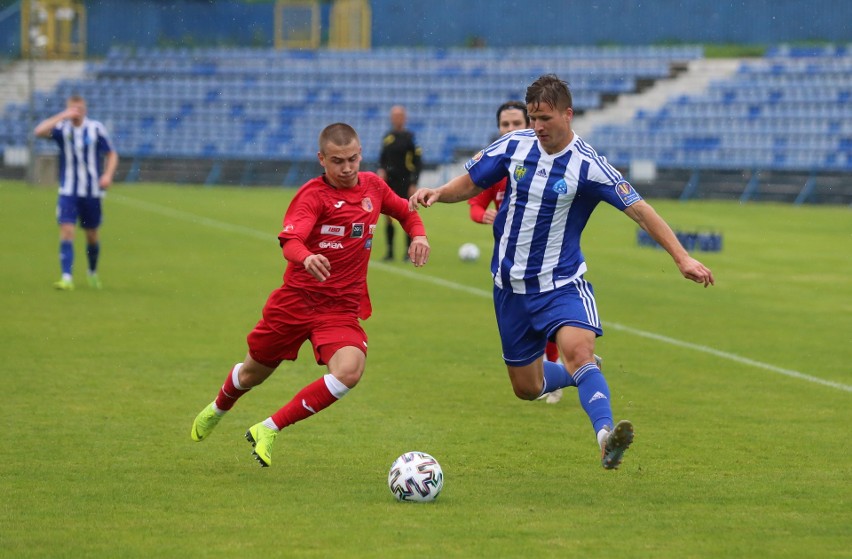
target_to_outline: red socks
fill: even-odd
[[[279,430],[287,426],[307,418],[329,406],[348,393],[349,389],[339,381],[332,374],[327,374],[306,386],[295,395],[292,400],[270,417],[272,421]],[[234,366],[221,387],[214,403],[216,408],[223,413],[230,410],[239,398],[250,390],[242,388],[239,384],[238,376],[242,363]]]
[[[279,430],[287,426],[309,417],[334,403],[349,390],[341,384],[330,374],[316,380],[299,391],[290,402],[270,417]],[[338,394],[334,396],[327,385],[327,382],[334,382],[332,386]],[[331,381],[327,381],[326,377],[331,377]]]
[[[247,389],[237,388],[234,384],[238,385],[238,374],[242,364],[241,362],[233,367],[231,371],[227,377],[216,398],[215,403],[216,408],[223,412],[230,410],[239,398],[249,390]]]

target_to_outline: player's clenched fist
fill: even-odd
[[[330,275],[330,263],[326,256],[319,254],[312,254],[305,258],[303,263],[305,270],[320,282],[324,282]]]

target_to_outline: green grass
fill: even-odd
[[[584,246],[606,333],[599,343],[617,417],[629,417],[637,427],[636,441],[616,473],[601,470],[592,431],[571,390],[558,406],[515,400],[502,363],[490,301],[487,263],[461,264],[454,253],[463,241],[489,247],[489,229],[467,221],[465,206],[439,206],[423,212],[434,253],[426,269],[376,262],[369,274],[375,314],[365,325],[371,340],[368,366],[361,384],[342,401],[278,437],[273,468],[258,469],[242,432],[283,405],[295,391],[322,374],[307,349],[239,403],[208,441],[190,441],[190,421],[214,396],[229,368],[245,354],[245,338],[285,268],[275,239],[292,190],[119,185],[106,201],[101,272],[105,287],[100,293],[85,288],[82,236],[77,237],[77,290],[69,294],[51,290],[58,273],[54,190],[0,182],[0,278],[2,382],[0,469],[0,558],[285,557],[847,557],[852,556],[850,337],[852,326],[852,221],[848,208],[724,203],[653,203],[674,227],[713,227],[725,233],[724,252],[696,255],[714,270],[718,285],[707,290],[683,280],[665,253],[636,246],[633,222],[608,207],[599,208],[586,231]],[[392,459],[407,450],[423,450],[439,458],[447,480],[436,504],[397,504],[385,485]],[[622,326],[706,347],[717,354],[636,335]],[[832,386],[779,374],[760,363],[839,384]],[[383,254],[382,226],[375,256]]]

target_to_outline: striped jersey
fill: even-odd
[[[600,201],[606,202],[622,211],[642,198],[618,171],[576,134],[565,149],[552,155],[544,152],[532,130],[520,130],[505,135],[468,161],[465,167],[474,183],[481,188],[487,188],[507,177],[505,200],[500,207],[493,226],[495,244],[492,259],[492,272],[496,287],[522,294],[546,292],[570,283],[585,273],[587,268],[580,247],[581,234],[593,210]]]
[[[112,143],[103,124],[85,117],[81,126],[75,127],[69,119],[58,123],[51,132],[51,136],[59,147],[59,194],[69,196],[101,198],[105,195],[99,184],[102,168],[103,155],[114,150]]]

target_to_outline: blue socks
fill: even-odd
[[[97,269],[98,257],[100,248],[99,243],[87,244],[87,254],[89,270],[90,273],[95,273]]]
[[[543,361],[544,369],[544,381],[542,394],[550,393],[558,389],[577,385],[574,380],[567,370],[562,364],[548,361]]]
[[[573,376],[578,388],[578,394],[580,402],[592,423],[596,434],[604,427],[610,428],[614,425],[610,400],[610,391],[603,375],[595,363],[591,362],[581,366]]]
[[[71,275],[74,257],[73,241],[63,240],[60,243],[59,253],[61,269],[63,275],[66,274]]]

